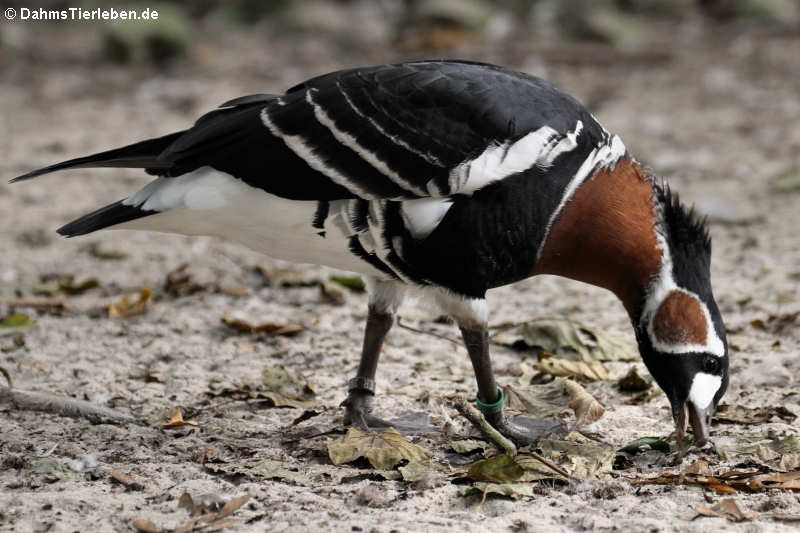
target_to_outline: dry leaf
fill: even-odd
[[[108,309],[109,318],[127,318],[142,314],[149,308],[152,298],[152,292],[150,288],[145,288],[140,291],[137,300],[132,300],[132,295],[126,295],[116,302],[110,305]]]
[[[185,421],[179,408],[172,413],[170,420],[167,424],[162,425],[162,428],[167,429],[172,429],[187,426],[200,426],[196,421]]]
[[[534,485],[530,483],[476,483],[475,485],[460,492],[460,496],[469,496],[476,495],[480,496],[493,495],[506,496],[516,500],[525,497],[534,497]]]
[[[210,472],[252,481],[257,483],[267,480],[274,480],[306,487],[317,487],[321,485],[340,484],[348,482],[378,477],[388,480],[401,480],[401,474],[395,470],[373,470],[353,468],[345,466],[339,466],[308,463],[299,468],[291,463],[273,460],[257,460],[238,463],[205,464],[205,469]]]
[[[666,472],[656,477],[635,479],[630,482],[634,485],[653,484],[694,485],[703,487],[720,494],[732,493],[738,491],[756,492],[769,489],[800,491],[800,471],[782,473],[766,474],[759,472],[744,472],[735,470],[713,476]]]
[[[89,245],[89,252],[93,257],[104,260],[120,260],[128,257],[128,253],[116,250],[108,249],[102,247],[99,242]]]
[[[600,329],[586,326],[575,322],[563,320],[539,320],[525,323],[497,334],[492,337],[495,342],[519,349],[535,348],[560,358],[584,361],[630,361],[637,360],[639,356],[637,347],[631,338],[610,334]]]
[[[243,286],[217,286],[216,289],[219,292],[230,296],[239,297],[243,297],[250,296],[251,292],[250,288]]]
[[[721,501],[711,508],[698,506],[696,510],[698,514],[695,518],[700,516],[717,517],[721,517],[736,522],[751,520],[760,514],[756,512],[746,512],[742,511],[733,499],[726,499]]]
[[[243,333],[266,333],[274,335],[292,336],[307,329],[304,326],[296,324],[285,324],[265,323],[255,324],[246,320],[232,317],[225,316],[220,319],[226,325]]]
[[[598,361],[583,362],[553,357],[539,359],[533,366],[534,369],[542,373],[556,376],[593,381],[601,381],[609,379],[609,374],[602,362]]]
[[[224,504],[218,512],[213,512],[199,515],[189,521],[181,526],[173,530],[173,533],[188,533],[192,531],[200,531],[204,532],[217,531],[237,523],[239,521],[226,518],[241,507],[252,498],[252,495],[245,495],[231,500]],[[203,506],[198,506],[187,492],[183,494],[178,504],[190,512],[201,512]],[[213,499],[217,502],[217,497]]]
[[[587,392],[582,386],[575,382],[570,380],[565,380],[564,386],[571,399],[569,406],[575,412],[576,420],[576,425],[589,424],[598,420],[602,417],[605,411],[604,407]]]
[[[530,413],[538,418],[551,419],[557,419],[569,416],[569,410],[567,406],[569,398],[565,390],[563,378],[556,378],[553,382],[522,387],[510,385],[504,388],[507,399],[507,407],[511,410]]]
[[[253,497],[249,494],[239,497],[235,498],[226,503],[222,508],[217,514],[215,519],[217,520],[228,516],[232,514],[246,503]]]
[[[653,383],[652,377],[648,376],[641,376],[635,366],[632,366],[626,375],[621,378],[617,383],[620,390],[626,392],[642,392],[651,388]]]
[[[275,407],[311,408],[316,404],[312,400],[315,395],[313,383],[299,378],[282,365],[277,367],[267,367],[262,370],[261,381],[261,388],[264,392],[259,393],[261,397],[271,400]]]
[[[516,462],[515,457],[508,454],[501,454],[493,457],[475,462],[469,468],[467,475],[473,480],[497,483],[502,483],[515,481],[521,477],[524,473],[523,468]]]
[[[184,263],[166,274],[165,280],[163,285],[163,289],[165,293],[173,297],[178,297],[187,296],[208,289],[205,285],[198,283],[192,281],[191,276],[187,271],[188,263]]]
[[[69,309],[68,303],[62,298],[8,298],[0,301],[4,305],[14,308],[24,307],[28,307],[36,309],[42,312],[47,312],[55,314],[62,314]],[[3,335],[1,328],[0,335]]]
[[[117,469],[107,468],[103,468],[104,471],[110,475],[113,479],[127,488],[131,490],[138,491],[144,488],[142,484],[136,481],[129,475]]]
[[[695,475],[711,476],[713,473],[707,461],[700,460],[695,462],[680,472],[682,475],[697,474]]]
[[[798,416],[784,406],[745,407],[736,405],[721,404],[714,416],[714,422],[742,424],[747,425],[752,425],[778,421],[785,422],[793,422]]]
[[[398,467],[398,470],[402,476],[403,480],[410,483],[418,483],[422,482],[428,484],[436,484],[443,479],[442,473],[451,470],[450,465],[444,465],[438,462],[431,460],[412,462],[406,465]]]
[[[337,465],[353,461],[361,457],[365,457],[375,469],[391,469],[403,460],[410,462],[422,461],[430,458],[434,455],[424,448],[412,443],[393,428],[389,428],[380,433],[368,433],[356,428],[349,428],[345,436],[328,443],[328,453],[332,462]]]
[[[145,519],[137,519],[133,521],[133,527],[138,531],[144,533],[160,533],[161,531],[152,521]]]
[[[99,286],[99,281],[95,278],[88,278],[78,283],[75,281],[74,276],[70,275],[59,276],[58,283],[58,290],[69,295],[78,295],[88,290]]]
[[[344,305],[346,302],[346,295],[345,290],[342,286],[332,282],[322,281],[319,286],[322,298],[326,301],[334,305]]]
[[[616,450],[612,447],[599,444],[573,432],[563,440],[541,439],[538,446],[543,457],[569,473],[571,477],[579,480],[600,479],[608,479],[612,473]],[[522,479],[526,481],[549,479],[567,481],[564,477],[542,464],[534,458],[519,454],[517,459],[517,463],[522,465],[526,472]]]

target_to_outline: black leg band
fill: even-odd
[[[374,395],[375,393],[376,384],[374,379],[363,377],[354,377],[348,381],[348,392],[353,391],[362,391],[367,392]]]

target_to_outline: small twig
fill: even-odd
[[[39,458],[45,458],[50,456],[55,450],[58,446],[59,443],[57,442],[48,450],[42,454],[37,456]]]
[[[69,306],[65,299],[61,298],[13,298],[3,300],[2,303],[11,307],[26,307],[44,310],[59,311],[67,311]]]
[[[193,408],[187,408],[187,411],[191,410],[192,416],[208,410],[214,410],[231,404],[238,403],[246,403],[252,400],[251,398],[246,398],[244,399],[229,399],[215,404],[211,404],[206,406]]]
[[[286,440],[281,441],[281,444],[291,444],[302,441],[316,438],[333,434],[340,434],[344,432],[340,429],[336,428],[333,429],[305,436],[298,437]]]
[[[7,380],[8,384],[8,390],[12,390],[14,386],[12,376],[10,372],[4,367],[0,366],[0,373],[2,373]]]
[[[463,397],[460,397],[455,400],[455,408],[488,438],[502,449],[510,456],[515,456],[517,453],[517,449],[513,442],[508,439],[491,426],[482,414],[476,409]]]
[[[555,472],[565,477],[570,482],[576,481],[576,479],[570,475],[567,471],[556,465],[550,461],[539,454],[531,450],[529,453],[531,457],[537,460]]]
[[[409,330],[414,332],[429,335],[441,339],[448,341],[460,347],[463,344],[461,342],[450,337],[433,332],[420,329],[412,327],[402,323],[400,317],[398,317],[396,323],[398,327]]]
[[[509,455],[515,456],[517,452],[515,445],[488,423],[483,414],[469,404],[465,398],[459,397],[455,402],[456,409],[487,437],[495,443]],[[574,479],[568,472],[532,450],[526,453],[552,470],[570,481],[574,481]]]
[[[112,409],[89,402],[51,394],[0,387],[0,403],[7,403],[19,410],[37,411],[75,418],[82,418],[94,423],[132,424],[146,426],[147,424],[133,417],[118,412]],[[6,373],[7,380],[10,377]]]

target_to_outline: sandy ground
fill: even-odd
[[[293,267],[219,240],[110,231],[69,241],[53,233],[58,226],[90,210],[127,195],[148,180],[135,171],[77,170],[14,186],[0,184],[0,284],[4,299],[54,273],[97,279],[101,287],[68,299],[71,311],[59,314],[26,310],[38,323],[21,338],[0,337],[0,364],[14,374],[16,387],[89,400],[147,420],[153,427],[100,424],[0,406],[0,531],[131,531],[134,519],[149,519],[162,528],[175,528],[189,519],[177,502],[182,493],[254,497],[233,516],[241,521],[231,531],[706,531],[778,531],[790,526],[764,517],[738,524],[712,517],[688,521],[697,505],[709,505],[698,487],[632,487],[620,472],[618,479],[569,485],[542,484],[536,497],[517,501],[491,497],[479,508],[479,498],[458,496],[464,486],[447,483],[424,487],[360,476],[350,480],[321,480],[309,487],[276,480],[219,475],[211,467],[272,458],[298,470],[329,463],[324,448],[337,434],[286,443],[287,437],[340,427],[346,379],[354,374],[366,307],[364,294],[348,293],[345,305],[332,305],[313,287],[265,286],[254,270],[258,265],[287,281],[326,279],[333,271],[318,267]],[[495,45],[459,50],[457,55],[507,64],[548,78],[589,104],[602,123],[622,136],[629,148],[711,218],[714,244],[713,276],[715,293],[729,329],[732,348],[731,386],[724,402],[754,407],[782,405],[800,414],[795,377],[800,370],[798,321],[777,330],[768,318],[800,311],[799,193],[771,193],[768,180],[800,162],[800,37],[773,33],[722,35],[710,42],[707,28],[689,24],[654,37],[654,47],[668,60],[620,61],[602,50],[583,61],[578,50],[570,61],[546,48]],[[203,111],[239,94],[279,91],[310,75],[354,64],[390,61],[403,57],[375,49],[348,54],[311,39],[299,46],[279,42],[267,33],[245,40],[232,34],[193,50],[197,62],[166,75],[146,68],[123,69],[99,64],[67,28],[53,28],[51,48],[33,42],[34,33],[13,33],[34,51],[24,57],[5,48],[0,79],[1,182],[32,168],[183,128]],[[378,410],[387,417],[429,408],[435,425],[466,434],[466,426],[442,398],[455,392],[475,394],[467,352],[441,339],[396,327],[390,335],[379,370]],[[491,324],[546,315],[561,316],[632,336],[621,305],[607,292],[566,280],[542,277],[490,292]],[[318,416],[294,425],[302,410],[266,408],[258,403],[223,404],[206,393],[227,385],[258,381],[262,369],[280,365],[315,383]],[[589,429],[616,447],[645,435],[667,435],[673,428],[663,395],[643,405],[626,405],[611,381],[588,386],[609,411]],[[259,322],[298,323],[309,328],[295,337],[237,335],[220,324],[220,317],[240,312]],[[245,297],[207,290],[176,298],[161,291],[166,273],[185,263],[195,282],[250,289]],[[772,423],[757,426],[715,425],[712,438],[717,444],[739,442],[750,434],[773,438],[798,434],[798,423]],[[115,321],[99,309],[139,286],[155,289],[155,300],[146,315]],[[734,495],[742,509],[800,515],[800,500],[790,491]],[[722,469],[734,467],[709,451],[692,453],[675,466],[658,452],[639,457],[630,476],[674,470],[704,457]],[[456,338],[455,327],[435,322],[439,313],[424,302],[408,304],[400,313],[406,324]],[[521,361],[532,362],[533,355],[497,347],[493,355],[501,384],[514,381]],[[164,432],[159,428],[176,406],[193,415],[199,426]],[[112,480],[103,468],[120,469],[142,485],[133,491]],[[125,254],[121,260],[102,259],[91,253],[92,246]],[[441,457],[446,450],[444,436],[422,440]],[[609,364],[616,377],[632,364]]]

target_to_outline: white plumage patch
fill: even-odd
[[[162,212],[177,207],[184,207],[195,210],[200,209],[212,209],[225,206],[231,198],[239,194],[241,181],[229,176],[228,179],[221,178],[220,173],[209,172],[205,169],[199,169],[181,176],[168,178],[162,177],[158,178],[130,197],[123,201],[123,204],[138,207],[143,210]]]
[[[405,201],[401,203],[401,211],[403,218],[404,224],[411,234],[416,239],[423,239],[429,235],[439,224],[447,213],[453,202],[451,198],[423,198]]]
[[[558,156],[577,147],[577,138],[583,128],[583,122],[577,121],[574,130],[563,136],[550,126],[544,126],[529,133],[516,141],[490,145],[476,158],[462,163],[450,172],[450,181],[451,193],[471,194],[487,185],[528,169],[536,165],[544,168],[549,167]]]
[[[688,398],[691,402],[699,408],[704,409],[708,407],[721,386],[722,380],[720,376],[713,375],[701,372],[694,375]]]

